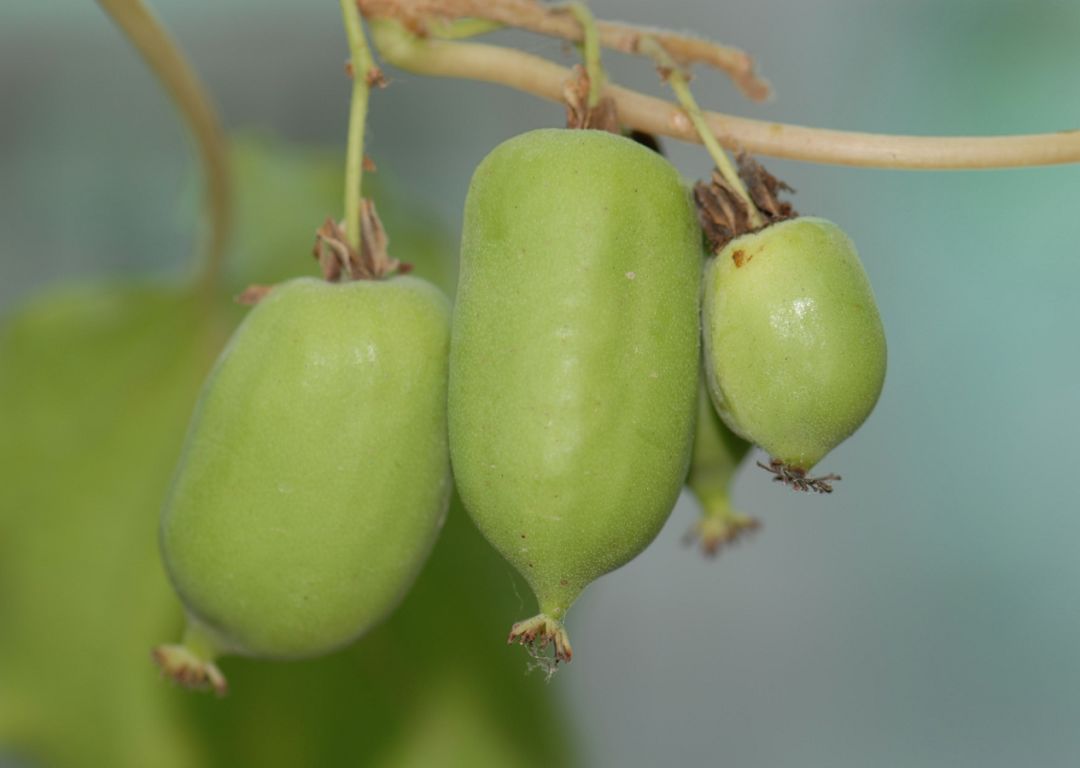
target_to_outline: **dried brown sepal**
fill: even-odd
[[[710,181],[695,184],[694,195],[699,219],[711,253],[716,254],[735,238],[763,228],[752,226],[745,200],[727,182],[715,167]],[[794,192],[793,188],[770,174],[748,153],[740,153],[737,158],[739,175],[749,192],[755,206],[765,219],[765,227],[798,215],[789,201],[779,199],[782,191]]]
[[[353,280],[372,280],[407,271],[400,262],[389,255],[388,249],[389,239],[379,218],[373,202],[364,197],[361,201],[361,246],[359,251],[349,246],[342,224],[328,218],[317,231],[313,255],[319,263],[324,277],[329,282],[339,282]]]
[[[538,668],[543,671],[548,679],[557,671],[560,662],[569,662],[574,658],[568,635],[561,622],[546,614],[542,613],[529,619],[515,623],[510,631],[507,642],[511,644],[517,642],[527,649],[534,663],[529,668]],[[550,645],[552,653],[548,655],[547,650]]]
[[[368,71],[366,78],[367,85],[372,88],[385,88],[389,82],[382,70],[377,66],[373,66]]]
[[[807,476],[804,470],[788,466],[774,457],[768,466],[759,461],[757,465],[774,475],[773,480],[784,484],[795,490],[805,492],[812,491],[818,493],[828,494],[833,492],[832,482],[842,480],[841,476],[834,474],[812,477]]]
[[[695,184],[693,192],[699,221],[705,236],[710,252],[716,255],[730,241],[741,235],[752,231],[749,212],[743,198],[728,185],[719,171],[714,169],[711,181],[707,183],[700,181]]]
[[[235,297],[234,301],[238,304],[246,306],[253,306],[257,304],[271,292],[274,286],[261,284],[252,284],[245,288],[240,294]]]
[[[152,659],[166,676],[178,684],[190,690],[211,690],[220,698],[228,693],[228,685],[225,677],[215,663],[200,658],[183,645],[161,645],[152,650]]]
[[[779,199],[780,192],[796,193],[794,188],[771,174],[749,153],[740,152],[737,157],[739,175],[746,186],[756,206],[771,224],[799,216],[790,201]]]
[[[566,128],[599,130],[615,133],[621,133],[615,101],[608,97],[601,97],[597,106],[589,109],[588,100],[590,81],[587,71],[580,65],[575,65],[574,70],[574,77],[564,85],[564,101],[566,109]]]

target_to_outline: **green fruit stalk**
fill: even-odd
[[[713,407],[706,387],[703,382],[700,388],[697,422],[690,468],[686,483],[701,506],[701,514],[687,533],[686,543],[699,542],[703,553],[710,557],[715,556],[723,546],[760,527],[759,521],[733,510],[730,498],[730,486],[737,471],[750,449],[750,443],[736,435],[724,425]]]
[[[700,234],[688,194],[674,168],[660,156],[623,137],[596,131],[535,130],[501,144],[480,164],[472,180],[465,209],[459,285],[452,332],[449,395],[450,447],[456,482],[465,505],[482,534],[524,575],[538,599],[541,614],[513,626],[509,640],[554,647],[556,661],[569,661],[573,653],[561,620],[586,584],[631,560],[653,540],[669,515],[686,476],[693,434],[699,371]]]
[[[706,265],[703,313],[704,345],[709,392],[721,418],[732,431],[768,451],[773,457],[771,468],[777,477],[802,490],[832,490],[824,478],[807,478],[806,473],[865,421],[879,398],[886,370],[886,341],[871,287],[851,241],[839,227],[824,219],[804,217],[784,221],[731,241]]]
[[[428,554],[446,513],[451,485],[446,437],[446,392],[450,304],[436,288],[417,278],[334,283],[303,277],[275,287],[249,314],[219,359],[203,389],[161,522],[161,546],[169,575],[187,610],[188,626],[183,645],[158,648],[156,657],[163,668],[181,682],[223,690],[225,681],[212,660],[221,653],[288,659],[323,654],[349,643],[384,618],[404,596]]]

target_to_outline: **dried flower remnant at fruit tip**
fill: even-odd
[[[228,693],[228,685],[224,676],[214,663],[202,660],[184,646],[176,645],[162,645],[153,649],[151,655],[153,660],[166,676],[179,685],[190,690],[204,690],[211,689],[220,698]]]
[[[724,549],[744,540],[750,535],[760,530],[762,525],[758,519],[740,514],[732,514],[723,516],[705,516],[697,520],[682,538],[683,546],[692,546],[695,542],[700,543],[701,551],[706,557],[714,558]]]
[[[532,658],[529,670],[538,669],[543,672],[548,682],[558,669],[560,662],[569,663],[574,656],[567,633],[560,622],[542,614],[514,624],[507,639],[508,644],[519,643],[526,649]],[[550,644],[552,651],[551,656],[546,651]]]
[[[785,484],[795,490],[805,492],[812,491],[818,493],[829,494],[833,492],[832,482],[842,480],[841,476],[834,474],[812,477],[808,477],[804,471],[787,465],[777,459],[772,459],[768,466],[759,461],[757,465],[774,475],[773,480]]]

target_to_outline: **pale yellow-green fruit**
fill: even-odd
[[[699,367],[700,234],[687,191],[674,168],[663,158],[628,139],[599,131],[537,130],[502,143],[479,165],[471,184],[465,210],[460,277],[452,334],[449,396],[450,447],[461,499],[481,532],[527,579],[538,599],[542,615],[514,626],[512,638],[554,642],[558,658],[569,659],[571,651],[560,622],[581,591],[593,580],[631,560],[653,540],[669,516],[687,473],[697,402]]]
[[[803,475],[862,424],[874,408],[882,388],[886,369],[886,340],[872,290],[852,242],[837,225],[819,218],[803,217],[782,222],[733,240],[706,264],[702,317],[706,368],[710,394],[720,416],[735,433],[767,450],[782,469],[796,477]]]
[[[414,277],[335,284],[303,277],[275,287],[251,312],[231,340],[205,384],[161,521],[161,546],[169,575],[188,612],[189,626],[184,646],[158,649],[159,662],[182,681],[224,687],[210,661],[222,652],[283,659],[319,655],[347,644],[381,621],[405,595],[429,552],[446,511],[451,487],[446,431],[446,391],[450,304],[435,287]]]

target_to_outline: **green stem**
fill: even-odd
[[[572,2],[567,4],[567,9],[576,19],[583,29],[583,56],[590,83],[587,106],[592,109],[598,105],[605,80],[605,76],[602,64],[598,29],[594,16],[585,3],[581,2]]]
[[[202,247],[203,260],[198,282],[201,292],[209,299],[215,298],[220,281],[232,220],[231,180],[226,139],[215,110],[207,94],[183,54],[163,26],[141,0],[98,0],[99,4],[134,46],[158,78],[179,110],[196,143],[205,181],[204,203],[209,224]]]
[[[344,217],[347,244],[359,252],[361,240],[360,206],[363,165],[364,134],[372,74],[375,70],[375,65],[365,37],[361,17],[355,0],[340,0],[345,30],[350,50],[353,83],[347,141]]]
[[[680,104],[696,130],[713,161],[727,183],[740,197],[746,206],[751,226],[756,228],[764,226],[765,221],[727,155],[709,126],[690,89],[687,76],[662,45],[651,36],[643,36],[639,42],[639,49],[651,58],[664,72],[665,77]]]

